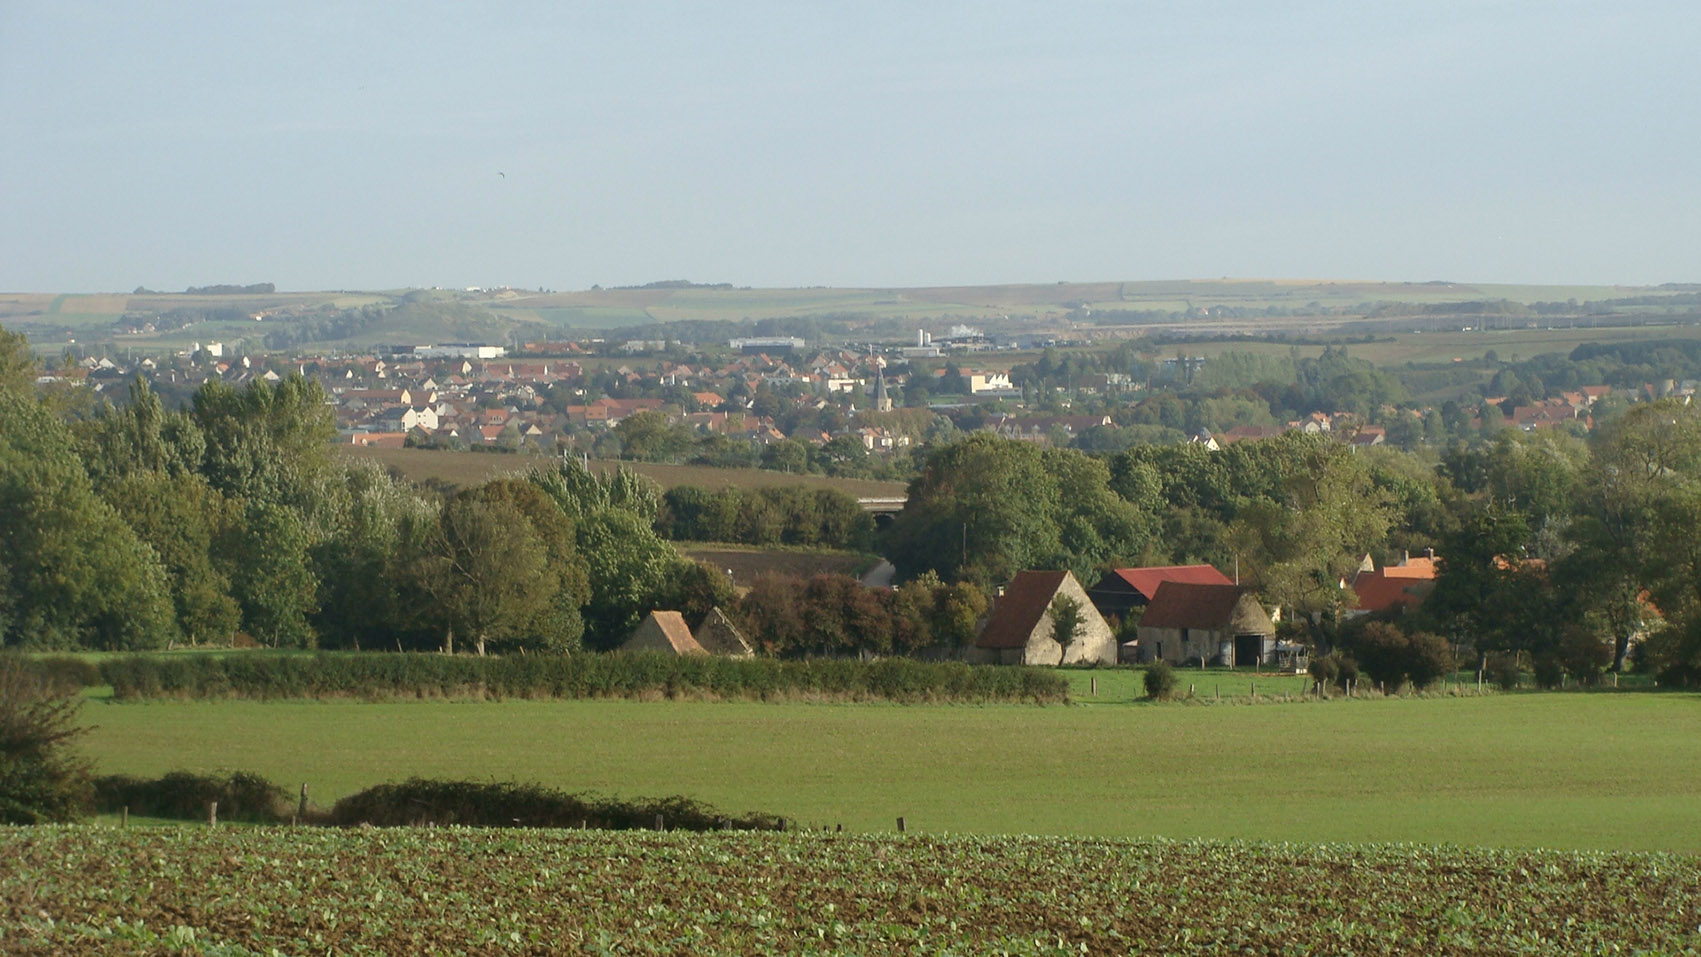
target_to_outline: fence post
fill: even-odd
[[[904,833],[906,828],[905,825],[905,819],[901,816],[897,818],[897,828],[899,833]]]
[[[1096,676],[1091,678],[1090,679],[1091,696],[1096,696]]]
[[[663,815],[657,813],[655,823],[655,829],[658,831],[665,831]]]
[[[1255,682],[1250,682],[1250,697],[1254,700],[1256,700],[1256,686]]]
[[[208,807],[208,826],[216,826],[218,822],[217,817],[218,801],[210,801]]]
[[[127,805],[121,809],[121,827],[127,827],[129,809]]]
[[[307,813],[308,797],[308,784],[304,782],[300,785],[300,790],[297,815],[298,819],[305,819]]]
[[[1190,683],[1189,688],[1188,696],[1190,699],[1194,697],[1195,693],[1195,686]]]

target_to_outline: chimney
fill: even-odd
[[[1426,547],[1425,552],[1427,558],[1433,561],[1434,557],[1434,547]]]

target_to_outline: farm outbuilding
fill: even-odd
[[[1213,566],[1205,564],[1174,566],[1155,566],[1114,569],[1106,573],[1088,591],[1095,606],[1101,614],[1125,619],[1131,610],[1148,605],[1161,585],[1167,582],[1204,583],[1228,585],[1234,582]]]
[[[968,651],[968,661],[986,663],[1050,665],[1099,662],[1112,665],[1117,659],[1117,644],[1112,630],[1092,604],[1085,590],[1069,571],[1022,571],[1004,588],[973,647]],[[1053,619],[1049,612],[1054,600],[1061,596],[1073,599],[1080,607],[1081,632],[1065,653],[1053,638]]]
[[[1276,653],[1275,631],[1272,618],[1249,590],[1235,585],[1165,582],[1157,591],[1137,626],[1139,661],[1162,659],[1175,663],[1194,661],[1219,662],[1232,666],[1264,664]]]
[[[710,654],[738,658],[752,657],[755,651],[744,636],[719,607],[714,607],[704,618],[693,635],[701,647]]]
[[[620,650],[630,652],[654,651],[677,655],[698,654],[708,654],[694,637],[679,611],[652,611],[634,630],[625,643],[620,646]]]

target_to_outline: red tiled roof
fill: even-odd
[[[1114,569],[1113,573],[1125,581],[1149,601],[1155,597],[1160,585],[1166,582],[1201,584],[1232,585],[1233,581],[1208,563],[1182,566],[1158,566],[1139,568]]]
[[[1409,608],[1419,605],[1433,587],[1436,571],[1434,559],[1427,557],[1407,558],[1399,564],[1361,572],[1353,578],[1352,587],[1358,599],[1358,609],[1369,612],[1385,612],[1400,607]]]
[[[1226,628],[1233,619],[1238,602],[1246,590],[1231,583],[1195,583],[1170,581],[1162,583],[1140,620],[1140,627],[1218,629]]]
[[[658,634],[673,650],[676,654],[707,654],[706,650],[693,637],[680,612],[669,610],[653,610],[634,631],[629,642],[643,635]]]
[[[1069,572],[1065,571],[1030,571],[1020,571],[1006,587],[1003,595],[997,599],[992,615],[975,643],[978,648],[1024,648]]]

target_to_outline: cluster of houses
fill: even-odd
[[[1104,574],[1091,588],[1084,588],[1070,571],[1027,570],[1019,573],[1001,589],[972,646],[962,656],[971,663],[1036,665],[1111,664],[1127,662],[1213,663],[1304,672],[1308,664],[1305,648],[1276,640],[1276,612],[1261,604],[1254,593],[1209,564],[1114,569]],[[652,611],[629,637],[621,650],[750,657],[753,647],[718,607],[693,632],[678,611]],[[1348,615],[1406,611],[1417,606],[1434,586],[1436,567],[1433,553],[1378,567],[1367,554],[1350,582],[1343,580],[1340,587],[1353,590],[1355,602]],[[1054,608],[1059,599],[1072,601],[1078,611],[1078,630],[1067,646],[1056,640]],[[1137,615],[1136,636],[1130,639],[1111,624]]]
[[[1067,571],[1022,571],[1002,589],[970,653],[970,661],[1038,665],[1164,661],[1218,663],[1233,667],[1250,665],[1304,671],[1305,649],[1276,640],[1277,612],[1262,605],[1251,590],[1240,585],[1209,564],[1112,569],[1086,589]],[[1417,606],[1433,588],[1437,565],[1432,554],[1378,567],[1367,554],[1351,580],[1339,583],[1354,594],[1350,615],[1406,611]],[[1060,598],[1072,600],[1080,610],[1080,628],[1075,641],[1064,647],[1054,638],[1053,604]],[[1136,619],[1135,637],[1120,636],[1111,623]]]

